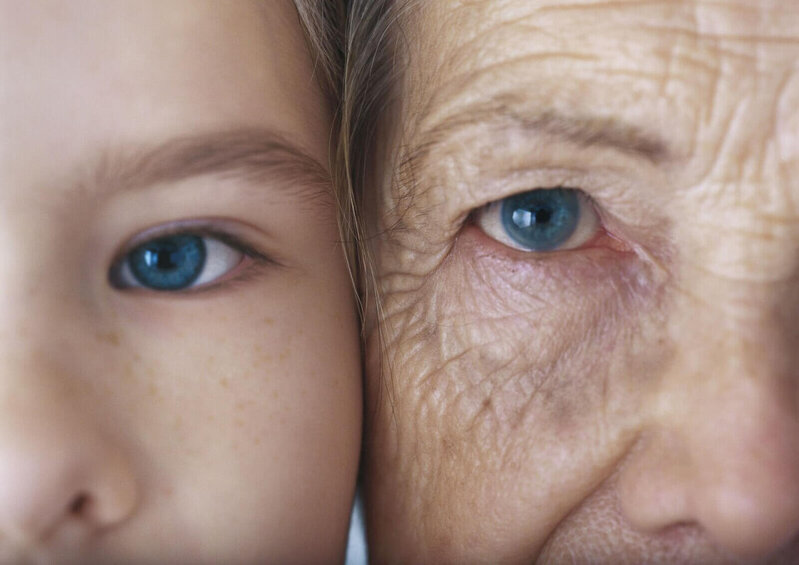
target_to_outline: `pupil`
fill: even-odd
[[[171,249],[165,248],[170,246],[162,245],[162,249],[148,249],[145,253],[145,257],[144,259],[147,265],[154,267],[160,270],[174,270],[180,261],[180,251],[174,249],[173,245]]]
[[[174,255],[176,254],[172,252],[163,252],[158,254],[157,264],[159,268],[164,269],[173,269],[175,266]]]
[[[535,223],[545,223],[550,221],[552,214],[550,210],[542,208],[535,211],[534,216],[535,214]]]

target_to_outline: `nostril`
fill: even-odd
[[[89,496],[85,493],[81,492],[72,500],[69,506],[69,514],[79,517],[83,515],[88,507],[89,501]]]

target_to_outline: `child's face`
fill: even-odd
[[[290,2],[97,2],[15,2],[0,6],[0,560],[69,559],[81,562],[311,562],[337,560],[343,551],[360,441],[360,385],[358,339],[350,287],[337,235],[334,203],[325,177],[330,123],[294,9]]]

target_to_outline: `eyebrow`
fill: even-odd
[[[427,161],[433,151],[461,131],[480,126],[502,129],[511,129],[532,135],[569,143],[586,148],[608,148],[643,159],[657,165],[672,160],[672,152],[665,141],[639,127],[614,118],[575,114],[571,115],[550,109],[527,109],[524,104],[510,102],[507,98],[499,97],[492,100],[471,105],[445,118],[420,134],[418,142],[412,143],[400,165],[401,175],[409,174],[412,179],[417,168]]]
[[[176,137],[150,147],[124,147],[104,152],[93,170],[91,184],[100,192],[140,189],[163,183],[171,183],[198,176],[215,174],[255,182],[281,180],[291,190],[317,196],[331,193],[331,177],[326,168],[298,145],[288,140],[283,134],[269,129],[255,128],[239,128]]]

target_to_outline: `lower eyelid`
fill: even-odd
[[[532,295],[550,294],[554,297],[567,288],[586,285],[590,288],[611,278],[615,278],[630,265],[639,263],[635,253],[617,250],[611,237],[604,232],[598,236],[596,243],[578,251],[559,251],[537,254],[510,248],[488,237],[474,223],[466,226],[456,243],[458,249],[457,256],[476,263],[471,269],[485,270],[485,274],[478,278],[493,287],[493,293],[506,285],[532,284],[528,292]],[[505,281],[497,288],[497,280]]]
[[[487,235],[473,220],[466,224],[465,229],[469,231],[469,236],[477,238],[484,241],[494,249],[505,253],[519,261],[530,262],[540,262],[561,261],[565,256],[576,253],[587,252],[610,251],[618,253],[633,253],[634,249],[622,239],[617,237],[601,227],[597,231],[593,237],[578,248],[574,248],[544,252],[534,252],[509,246]]]

